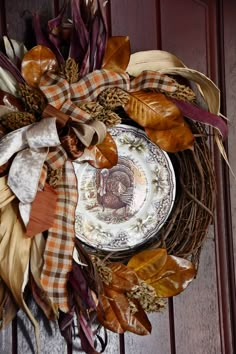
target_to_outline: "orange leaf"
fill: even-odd
[[[193,150],[194,137],[187,123],[183,119],[183,122],[179,126],[175,127],[168,130],[157,130],[146,128],[145,127],[145,131],[150,140],[167,152],[173,152],[171,153],[182,151],[188,149]]]
[[[115,36],[109,38],[103,60],[102,67],[104,69],[105,69],[117,72],[124,72],[126,69],[128,65],[130,58],[130,44],[129,37],[123,36]]]
[[[90,165],[91,165],[96,168],[111,168],[117,164],[118,160],[118,156],[116,143],[112,137],[108,132],[105,138],[102,143],[89,148],[94,158],[92,161],[88,161]]]
[[[50,49],[46,47],[41,45],[37,45],[27,52],[23,57],[21,71],[22,75],[26,81],[29,85],[34,87],[38,87],[41,78],[43,74],[47,71],[57,70],[58,64],[56,58],[54,54]]]
[[[178,294],[183,291],[194,278],[196,274],[195,266],[189,261],[185,259],[179,257],[171,256],[167,256],[167,260],[164,266],[160,269],[159,273],[158,273],[146,281],[150,285],[155,288],[156,292],[159,297],[169,297],[174,296]]]
[[[97,308],[97,313],[98,321],[106,328],[113,332],[121,334],[125,332],[125,331],[122,327],[112,307],[109,300],[106,296],[102,295],[100,301],[100,302]]]
[[[126,292],[131,291],[132,288],[139,283],[138,277],[136,273],[137,272],[135,272],[125,265],[121,263],[114,263],[107,266],[112,270],[112,280],[111,284],[109,284],[110,288],[119,292]]]
[[[167,99],[165,95],[155,92],[138,91],[130,94],[130,99],[128,103],[124,108],[127,114],[142,127],[153,129],[164,130],[179,126],[183,121],[182,113],[179,109],[171,100]]]
[[[152,250],[146,250],[139,253],[135,255],[130,259],[128,263],[128,267],[133,269],[135,271],[139,278],[146,280],[150,278],[160,271],[166,262],[167,258],[167,253],[166,249],[154,249]]]
[[[105,294],[109,299],[110,304],[113,310],[123,329],[139,335],[148,335],[151,331],[151,325],[145,312],[140,306],[137,313],[133,314],[131,310],[127,296],[121,293],[115,291],[106,286],[104,286]]]

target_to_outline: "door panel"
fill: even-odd
[[[218,193],[215,227],[211,227],[201,254],[200,266],[197,278],[185,292],[169,302],[166,311],[161,314],[152,314],[150,317],[153,327],[152,335],[144,338],[129,334],[122,336],[109,334],[106,354],[130,353],[145,354],[176,354],[210,354],[217,353],[232,354],[236,352],[235,311],[235,288],[234,257],[236,257],[236,184],[219,154],[215,149],[215,161],[217,177]],[[236,122],[236,20],[236,2],[231,0],[180,0],[176,1],[166,0],[109,0],[111,34],[116,35],[129,35],[132,52],[153,49],[162,49],[173,53],[183,60],[186,65],[207,74],[220,86],[222,93],[222,112],[230,118],[229,127],[229,156],[231,165],[236,174],[235,144]],[[12,1],[0,0],[0,33],[5,33],[7,28],[10,37],[31,43],[32,33],[29,18],[31,13],[37,10],[47,18],[62,1],[34,0]],[[21,311],[12,326],[0,333],[0,353],[33,353],[34,334],[31,324]],[[49,326],[34,304],[30,304],[40,324],[42,353],[63,353],[67,350],[64,342],[54,324]],[[79,353],[79,341],[74,342],[73,353]],[[72,352],[72,348],[68,347],[68,353]]]

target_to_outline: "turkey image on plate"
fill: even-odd
[[[75,228],[77,237],[88,246],[107,251],[121,251],[136,247],[149,240],[160,230],[170,213],[175,199],[176,187],[174,170],[168,154],[150,141],[142,130],[126,125],[119,125],[109,131],[117,145],[118,153],[118,164],[110,169],[96,169],[87,163],[73,163],[77,179],[79,197],[76,212]]]

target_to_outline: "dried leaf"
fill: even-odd
[[[8,57],[12,62],[18,66],[17,64],[20,63],[27,50],[23,43],[15,40],[14,39],[10,39],[6,36],[3,36],[3,39],[6,53]]]
[[[106,296],[102,295],[101,298],[101,302],[97,308],[97,313],[98,321],[106,328],[116,333],[123,334],[125,331],[122,327],[111,305],[109,300]]]
[[[8,108],[12,110],[10,111],[24,111],[24,108],[21,100],[17,98],[13,95],[10,94],[10,93],[0,90],[0,105],[3,105]]]
[[[210,112],[204,110],[196,106],[184,101],[175,99],[172,98],[173,102],[179,107],[184,116],[185,117],[197,122],[200,122],[215,128],[225,141],[226,137],[227,139],[228,131],[228,127],[225,121],[223,118],[217,115]]]
[[[128,263],[128,267],[133,269],[133,272],[134,270],[140,279],[146,280],[150,278],[156,274],[163,267],[166,262],[167,258],[167,253],[166,249],[154,249],[152,250],[146,250],[139,253],[135,255],[130,259]]]
[[[1,90],[9,93],[15,96],[17,96],[17,82],[13,75],[7,70],[6,70],[2,67],[0,67],[0,88]],[[1,62],[0,64],[1,66]]]
[[[29,85],[34,87],[38,87],[41,78],[43,74],[47,71],[52,71],[56,70],[58,66],[55,54],[48,48],[42,45],[37,45],[25,54],[22,61],[22,67],[21,71],[24,78]]]
[[[146,127],[151,129],[166,130],[175,127],[179,126],[183,122],[183,118],[181,112],[177,106],[170,100],[166,98],[166,96],[160,93],[154,92],[139,91],[130,94],[130,99],[128,103],[124,108],[127,114],[142,127]]]
[[[171,153],[182,151],[188,149],[193,149],[194,137],[187,123],[183,120],[182,124],[178,126],[168,130],[157,130],[146,128],[145,127],[145,131],[150,140],[156,144],[162,149],[167,152],[173,152]]]
[[[17,305],[23,309],[30,319],[35,329],[36,343],[37,347],[39,347],[39,329],[38,324],[26,304],[23,295],[28,279],[28,274],[30,255],[31,240],[26,238],[24,226],[18,214],[18,201],[9,199],[9,189],[7,186],[7,181],[5,176],[0,179],[1,210],[0,229],[0,277],[2,278],[9,289]]]
[[[185,259],[178,257],[167,255],[166,249],[156,249],[154,250],[149,250],[143,251],[137,254],[131,258],[128,264],[128,267],[132,268],[137,274],[139,277],[155,288],[156,292],[159,297],[168,297],[176,295],[185,289],[187,286],[193,279],[196,274],[195,266],[189,261]]]
[[[186,68],[171,68],[160,70],[159,72],[163,74],[172,75],[178,75],[183,77],[198,84],[198,88],[201,94],[202,94],[208,105],[209,109],[210,112],[219,115],[220,107],[220,92],[218,88],[214,83],[214,82],[207,77],[203,74],[202,73],[192,69]]]
[[[179,257],[171,256],[167,256],[167,260],[165,264],[161,269],[159,273],[145,281],[155,288],[156,292],[159,297],[169,297],[174,296],[178,294],[184,290],[194,278],[196,274],[196,270],[193,264],[189,261],[185,259]]]
[[[98,318],[102,325],[111,330],[117,333],[124,333],[125,330],[141,335],[145,335],[151,332],[151,325],[146,314],[138,302],[135,304],[137,311],[135,314],[133,313],[126,295],[134,286],[139,284],[139,280],[137,274],[132,269],[121,263],[114,263],[107,266],[112,270],[112,280],[108,287],[104,283],[104,294],[101,298],[101,303],[98,308]]]
[[[115,291],[106,286],[104,288],[105,294],[109,299],[110,304],[115,314],[123,329],[139,335],[145,335],[150,334],[151,330],[151,325],[145,312],[141,307],[137,313],[133,314],[126,295]]]
[[[210,113],[211,112],[219,115],[220,103],[220,93],[218,87],[207,77],[202,73],[192,69],[187,68],[185,64],[178,58],[174,55],[168,52],[157,50],[152,51],[148,51],[138,52],[131,55],[129,64],[127,68],[128,73],[133,76],[137,76],[144,70],[152,70],[157,71],[163,74],[172,75],[176,75],[181,76],[189,80],[196,82],[199,90],[205,99],[208,105]]]
[[[4,329],[9,325],[16,315],[18,308],[12,297],[11,293],[4,283],[0,277],[0,330]]]
[[[131,291],[132,288],[139,283],[137,274],[135,272],[125,265],[121,263],[114,263],[107,266],[112,270],[112,280],[111,284],[109,284],[110,288],[119,292],[126,292]]]
[[[88,161],[90,165],[96,168],[110,168],[116,165],[118,161],[118,156],[116,143],[112,137],[109,133],[107,133],[105,138],[102,143],[89,148],[93,155],[94,156],[93,160]]]
[[[185,67],[184,63],[178,58],[174,55],[168,52],[160,50],[150,50],[146,51],[142,51],[131,54],[129,64],[127,68],[127,72],[131,75],[137,77],[142,71],[147,70],[158,71],[162,69],[177,67]]]
[[[102,64],[102,68],[116,72],[122,72],[126,71],[126,69],[129,63],[130,55],[130,44],[129,37],[125,36],[115,36],[109,38],[107,44],[106,50],[104,56]]]
[[[31,208],[29,221],[27,225],[26,232],[26,237],[32,237],[40,233],[49,229],[53,226],[55,217],[55,213],[57,201],[57,193],[54,188],[47,183],[44,184],[44,190],[38,190],[32,203]],[[44,206],[42,209],[42,204]]]

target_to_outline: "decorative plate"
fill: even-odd
[[[176,188],[174,170],[168,155],[148,139],[144,131],[127,125],[119,125],[109,131],[117,144],[118,152],[118,164],[110,169],[95,169],[87,163],[74,163],[75,170],[78,182],[79,197],[76,212],[76,236],[87,245],[101,250],[114,251],[120,251],[133,248],[147,241],[159,231],[170,213],[173,206]]]

